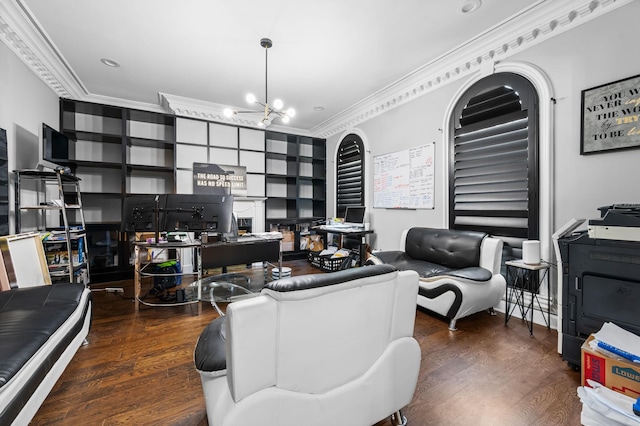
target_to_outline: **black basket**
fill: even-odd
[[[308,261],[313,267],[320,268],[321,262],[320,254],[319,256],[320,251],[312,252],[314,251],[309,251],[308,256]]]
[[[319,253],[321,252],[309,252],[308,256],[308,260],[311,264],[313,266],[322,270],[326,272],[334,272],[340,270],[347,269],[351,267],[353,262],[354,257],[353,253],[345,257],[333,258],[331,254],[322,256]]]

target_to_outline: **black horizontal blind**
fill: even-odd
[[[524,240],[538,238],[539,228],[538,224],[537,97],[533,87],[525,78],[509,73],[501,73],[485,78],[471,87],[459,101],[452,119],[453,132],[450,160],[450,228],[483,231],[502,238],[518,255]]]
[[[336,207],[336,217],[344,217],[347,206],[364,206],[364,152],[362,139],[358,135],[350,134],[345,137],[338,148],[337,159],[336,194],[337,198]]]

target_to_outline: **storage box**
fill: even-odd
[[[582,386],[588,386],[586,380],[588,379],[596,381],[606,387],[619,392],[635,399],[640,397],[640,365],[635,364],[630,361],[616,359],[605,354],[591,349],[589,342],[595,338],[592,334],[581,347],[581,382]]]
[[[319,251],[323,251],[324,247],[321,237],[321,235],[309,235],[305,236],[300,236],[300,250]]]
[[[155,240],[155,232],[136,232],[135,235],[135,240],[141,242],[146,242],[149,240]]]
[[[296,248],[295,247],[294,243],[295,235],[293,231],[282,230],[281,232],[283,236],[282,243],[282,251],[292,251]]]

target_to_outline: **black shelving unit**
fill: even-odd
[[[72,141],[72,154],[67,164],[83,181],[88,238],[97,254],[102,240],[109,240],[113,246],[113,238],[118,235],[118,257],[113,257],[110,251],[93,257],[92,282],[98,282],[129,278],[133,273],[130,243],[134,237],[120,232],[123,199],[130,194],[160,194],[177,192],[177,175],[183,176],[190,164],[179,164],[178,158],[193,158],[193,150],[197,150],[197,161],[226,164],[216,156],[231,153],[237,160],[229,163],[247,166],[247,174],[261,185],[264,176],[265,194],[249,194],[249,196],[266,196],[265,209],[265,230],[280,228],[288,230],[294,235],[290,250],[284,253],[286,257],[307,255],[299,250],[300,236],[315,221],[324,219],[326,215],[326,140],[265,130],[263,139],[256,143],[255,130],[204,121],[179,118],[173,115],[65,99],[60,100],[60,128]],[[201,123],[204,131],[197,141],[189,136],[178,142],[177,126],[180,121]],[[238,138],[234,144],[219,143],[212,128],[224,130],[229,127],[234,127]],[[178,155],[182,147],[184,156]]]
[[[92,267],[92,282],[101,282],[129,278],[133,275],[133,266],[130,259],[130,237],[120,231],[124,198],[130,194],[159,194],[175,192],[175,116],[167,114],[66,99],[60,99],[60,129],[72,141],[68,163],[60,165],[69,166],[75,175],[84,180],[83,191],[85,203],[87,238],[91,255],[89,261]]]
[[[305,257],[308,253],[300,248],[300,237],[307,234],[309,229],[313,224],[326,218],[326,141],[322,139],[268,131],[265,135],[266,139],[265,166],[266,197],[266,227],[270,230],[279,230],[285,233],[283,254],[285,258]]]
[[[7,144],[6,129],[0,129],[0,236],[5,235],[9,235],[9,186],[8,163]]]

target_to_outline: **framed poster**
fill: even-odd
[[[640,147],[640,75],[625,79],[592,88],[582,91],[581,114],[581,155],[607,151]]]
[[[434,163],[435,143],[432,143],[405,150],[377,156],[374,157],[374,208],[405,209],[434,209]]]
[[[247,192],[246,181],[247,183],[246,167],[242,166],[237,166],[223,165],[204,163],[193,163],[193,194],[208,194],[246,196]]]

